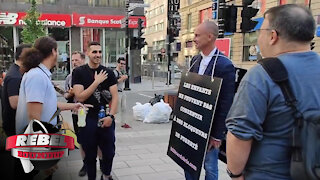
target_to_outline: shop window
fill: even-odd
[[[10,27],[0,26],[0,71],[4,71],[8,70],[10,66],[14,61],[14,56],[13,58],[14,53],[13,44],[13,27]]]
[[[105,55],[104,55],[106,62],[113,64],[108,66],[111,66],[116,65],[117,58],[122,55],[124,55],[126,51],[125,46],[125,31],[113,30],[106,30],[105,33]]]
[[[259,48],[257,44],[257,40],[258,34],[257,32],[252,32],[248,33],[245,33],[244,38],[243,55],[243,61],[256,61],[262,58],[261,57],[261,56]]]

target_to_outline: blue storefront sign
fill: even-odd
[[[316,30],[316,36],[319,37],[320,37],[320,26],[318,26]]]

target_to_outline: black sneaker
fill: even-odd
[[[82,168],[80,170],[78,174],[81,178],[82,177],[86,175],[87,173],[87,172],[86,168],[85,163]]]

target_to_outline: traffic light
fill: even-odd
[[[136,49],[137,49],[138,45],[138,38],[134,37],[133,36],[130,40],[130,49],[133,49],[131,50]]]
[[[224,14],[224,26],[225,32],[236,32],[237,16],[237,7],[236,7],[232,5],[233,6],[228,6],[223,10],[225,11]]]
[[[140,49],[144,47],[147,43],[145,42],[145,38],[142,38],[143,33],[144,35],[143,30],[144,27],[143,26],[144,21],[140,18],[138,20],[138,33],[137,44],[137,48]]]
[[[252,4],[254,0],[243,0],[243,6],[247,6]]]
[[[257,9],[249,7],[243,7],[243,9],[241,13],[242,21],[242,23],[240,25],[241,31],[244,32],[248,32],[252,30],[256,26],[258,22],[257,21],[253,21],[251,18],[255,16],[256,16],[257,12],[258,14],[259,9]]]

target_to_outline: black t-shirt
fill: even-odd
[[[17,64],[12,64],[14,65],[11,65],[7,74],[4,80],[1,98],[2,107],[2,111],[3,127],[7,135],[10,136],[15,135],[15,120],[16,110],[12,109],[10,105],[9,98],[10,97],[19,95],[20,84],[22,79],[22,75]]]
[[[86,104],[90,104],[94,106],[94,108],[89,108],[89,110],[88,115],[89,115],[100,110],[100,106],[105,106],[107,103],[101,95],[100,93],[104,90],[106,90],[110,91],[110,87],[116,84],[117,84],[117,80],[112,70],[101,65],[100,64],[98,68],[94,69],[91,69],[87,64],[82,66],[81,66],[73,70],[72,77],[72,86],[79,84],[79,85],[83,85],[84,89],[87,89],[94,81],[94,76],[95,72],[99,73],[101,70],[105,70],[108,74],[108,78],[100,84],[93,94],[86,100],[83,102]]]

